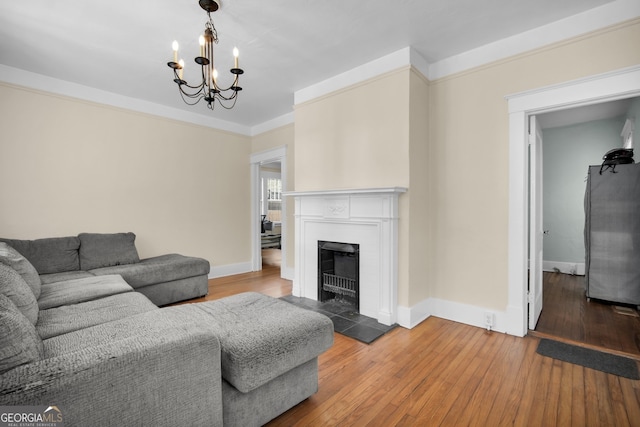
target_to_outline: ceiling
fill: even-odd
[[[612,0],[444,0],[332,0],[322,1],[300,0],[224,0],[221,9],[212,15],[220,38],[216,51],[217,68],[222,70],[232,68],[232,50],[235,45],[240,49],[240,66],[246,70],[239,83],[244,88],[234,110],[215,109],[212,113],[203,103],[189,107],[180,98],[167,62],[172,59],[171,42],[179,40],[181,56],[186,60],[185,80],[195,80],[195,64],[192,59],[198,52],[197,38],[204,28],[206,14],[195,0],[112,0],[105,2],[82,0],[53,1],[49,0],[0,1],[0,64],[97,89],[246,126],[254,126],[292,112],[294,92],[409,46],[431,64],[485,45],[606,4]],[[223,85],[230,83],[230,74],[221,71],[219,79]]]
[[[547,129],[573,125],[581,123],[618,117],[627,114],[631,106],[632,102],[636,98],[627,98],[623,99],[584,106],[537,115],[542,129]]]

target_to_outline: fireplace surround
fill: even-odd
[[[359,247],[359,289],[358,304],[360,313],[373,318],[385,325],[396,324],[397,316],[398,261],[398,196],[408,190],[402,187],[287,192],[285,196],[295,197],[295,276],[292,295],[318,300],[318,242],[348,242]]]

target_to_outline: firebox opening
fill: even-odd
[[[359,245],[355,244],[335,242],[318,241],[318,300],[322,302],[333,300],[351,305],[355,308],[355,311],[359,311]]]

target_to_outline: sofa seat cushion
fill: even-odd
[[[188,309],[186,305],[177,306],[164,308],[160,310],[153,310],[115,320],[54,337],[44,340],[44,354],[45,358],[55,357],[80,351],[88,347],[95,347],[110,342],[122,342],[140,336],[153,336],[164,333],[167,337],[172,329],[179,329],[181,335],[188,335],[190,330],[201,329],[205,330],[217,340],[215,334],[208,328],[206,316],[199,310]]]
[[[221,359],[223,378],[240,391],[246,393],[255,389],[294,368],[315,358],[333,344],[333,323],[327,316],[297,307],[284,301],[257,293],[248,292],[228,297],[218,300],[192,304],[194,306],[210,314],[210,323],[218,335],[221,346]]]
[[[42,286],[42,291],[38,303],[40,310],[44,310],[70,304],[76,304],[127,292],[132,292],[133,288],[125,282],[121,276],[117,275],[108,275],[104,276],[94,276],[47,284]]]
[[[36,269],[40,275],[45,274],[79,270],[80,268],[78,251],[80,246],[80,240],[74,236],[60,237],[31,240],[0,239],[0,241],[6,242],[27,258]]]
[[[11,246],[4,242],[0,242],[0,262],[4,263],[18,272],[29,286],[36,299],[38,298],[40,294],[41,280],[37,271],[33,265],[21,254]]]
[[[43,355],[43,343],[36,331],[34,326],[17,308],[9,298],[0,293],[0,374],[1,374],[23,364],[31,363],[42,359]]]
[[[134,292],[120,294],[77,304],[67,305],[46,310],[41,310],[36,327],[37,332],[43,340],[59,335],[145,312],[158,309],[151,301],[141,294]]]
[[[35,296],[29,286],[24,280],[20,274],[6,264],[0,263],[0,293],[10,299],[17,308],[32,324],[36,324],[39,314],[39,310]]]
[[[96,277],[92,273],[79,270],[75,271],[72,271],[40,275],[42,285],[69,280],[90,277]]]
[[[137,288],[154,284],[203,275],[208,275],[210,267],[209,262],[201,258],[191,257],[175,254],[168,254],[160,256],[144,259],[135,264],[122,265],[93,269],[89,271],[95,275],[116,274],[120,274],[133,288]]]

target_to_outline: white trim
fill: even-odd
[[[286,156],[286,146],[281,146],[276,148],[265,150],[260,152],[252,153],[250,157],[250,163],[266,163],[280,158]]]
[[[214,118],[210,115],[201,114],[150,102],[66,81],[0,64],[0,80],[12,84],[55,94],[79,99],[132,111],[140,112],[170,119],[181,121],[211,128],[250,136],[250,128],[239,124]]]
[[[585,276],[585,263],[576,263],[545,260],[542,266],[543,271],[550,272],[558,272],[566,274],[578,275]]]
[[[251,271],[258,271],[262,269],[261,247],[260,234],[258,230],[258,220],[260,217],[260,207],[258,201],[258,196],[260,189],[260,164],[276,160],[280,160],[281,164],[281,176],[283,192],[283,196],[285,196],[287,181],[287,162],[286,158],[287,146],[284,145],[279,147],[251,154],[250,158],[251,180],[251,204],[250,208],[251,216]],[[287,264],[287,244],[288,225],[286,220],[287,204],[287,197],[283,197],[281,206],[283,214],[281,225],[281,260],[281,277],[284,278],[288,274],[289,268]]]
[[[281,272],[282,278],[288,280],[293,281],[295,278],[295,268],[291,267],[285,267],[287,268],[282,268]]]
[[[636,18],[640,15],[640,3],[636,0],[617,0],[598,7],[563,19],[430,64],[412,47],[407,47],[307,87],[294,92],[294,105],[298,104],[370,79],[405,66],[413,66],[429,80],[437,79],[519,54],[554,43],[601,29],[605,27]],[[0,80],[12,84],[121,108],[240,134],[247,136],[254,136],[279,127],[294,123],[294,113],[290,112],[253,126],[246,126],[212,117],[207,115],[166,106],[69,82],[0,64]]]
[[[495,332],[509,333],[509,320],[511,317],[508,313],[491,309],[435,298],[428,298],[411,307],[398,306],[398,314],[397,321],[398,325],[410,329],[416,326],[423,321],[432,316],[457,322],[476,327],[485,328],[485,313],[489,312],[493,314],[494,320],[494,324],[491,328]]]
[[[431,81],[440,78],[513,56],[548,45],[572,38],[635,18],[640,16],[640,3],[636,0],[618,0],[560,20],[477,48],[436,62],[429,67],[428,77]]]
[[[295,113],[291,112],[275,118],[254,126],[250,130],[250,136],[255,136],[268,131],[294,123],[294,114]]]
[[[402,193],[406,192],[408,189],[405,187],[379,187],[375,188],[347,189],[317,190],[305,191],[292,191],[284,193],[282,195],[295,197],[302,196],[313,196],[336,195],[368,194]]]
[[[330,78],[294,92],[294,106],[322,96],[367,80],[402,67],[411,65],[411,48],[407,47],[337,75]]]
[[[508,96],[509,124],[509,207],[508,242],[508,289],[507,324],[510,329],[507,333],[523,337],[527,332],[527,302],[526,298],[528,255],[528,222],[529,208],[527,198],[528,185],[527,120],[530,115],[636,96],[640,96],[640,65],[564,83]]]
[[[364,315],[375,318],[382,324],[391,325],[397,322],[398,252],[398,197],[407,188],[391,187],[369,189],[294,192],[285,195],[295,196],[295,276],[292,291],[293,295],[308,298],[314,300],[318,300],[318,241],[348,242],[360,245],[359,260],[360,275],[359,312]]]
[[[217,266],[212,266],[209,274],[207,279],[212,279],[251,272],[251,265],[248,261],[243,263],[232,264]]]
[[[398,312],[397,319],[398,325],[410,329],[416,326],[431,316],[432,310],[429,300],[427,299],[411,307],[398,306],[397,311]]]
[[[445,300],[434,298],[430,298],[428,303],[431,308],[431,315],[440,318],[454,321],[481,328],[485,328],[485,313],[489,312],[494,315],[494,324],[491,328],[491,330],[504,333],[508,331],[507,313],[503,312],[476,306]]]

